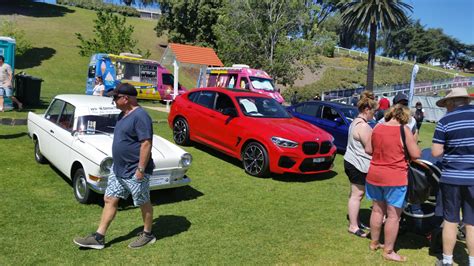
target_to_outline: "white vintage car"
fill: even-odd
[[[40,115],[30,112],[28,116],[28,132],[35,145],[35,158],[37,162],[44,163],[49,162],[61,172],[72,180],[74,194],[79,203],[87,203],[93,200],[95,193],[104,194],[107,182],[107,178],[111,171],[112,161],[112,150],[113,132],[120,110],[116,108],[111,98],[85,95],[58,95],[52,101],[45,114]],[[150,189],[154,190],[184,186],[190,183],[190,179],[185,174],[192,162],[192,156],[176,145],[157,135],[153,135],[152,158],[156,166],[150,179]]]

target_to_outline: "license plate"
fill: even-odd
[[[167,177],[161,177],[157,178],[154,178],[150,180],[150,184],[151,186],[162,185],[169,184],[170,182],[169,178]]]
[[[326,158],[324,157],[320,157],[318,158],[313,158],[313,163],[319,163],[324,162]]]

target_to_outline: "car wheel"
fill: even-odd
[[[84,204],[89,203],[92,201],[93,195],[94,192],[88,187],[87,181],[84,170],[80,168],[75,171],[75,173],[73,179],[73,188],[75,197],[77,201]]]
[[[34,145],[35,159],[38,163],[43,164],[47,163],[47,160],[41,153],[39,145],[39,142],[36,138],[34,141]]]
[[[242,153],[242,157],[243,165],[245,172],[253,176],[262,177],[266,177],[270,174],[269,167],[269,161],[268,154],[266,150],[263,145],[257,142],[251,142],[246,145]]]
[[[191,141],[190,142],[189,127],[187,121],[183,118],[178,118],[174,121],[173,128],[173,138],[176,144],[181,145],[190,145]]]

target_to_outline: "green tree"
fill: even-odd
[[[314,44],[312,39],[301,38],[303,25],[309,26],[312,22],[307,20],[313,15],[307,13],[314,11],[314,6],[303,1],[293,0],[274,1],[270,0],[236,0],[228,3],[225,7],[213,29],[217,38],[218,54],[225,64],[238,63],[244,63],[256,68],[260,68],[268,71],[277,82],[284,85],[293,84],[295,79],[300,76],[304,65],[315,67],[318,63],[317,53],[318,49]],[[317,36],[318,32],[311,29],[311,34],[306,34],[307,38]]]
[[[185,1],[177,0],[158,0],[162,14],[158,20],[157,25],[155,28],[158,37],[162,36],[166,31],[168,34],[168,39],[170,42],[181,43],[191,43],[203,46],[208,46],[215,47],[215,42],[216,38],[212,29],[213,25],[216,23],[223,5],[223,0],[189,0]]]
[[[366,89],[373,90],[375,57],[376,48],[377,32],[378,29],[384,30],[395,29],[402,27],[408,23],[408,19],[405,13],[407,11],[412,11],[412,7],[404,2],[397,0],[354,0],[347,3],[341,4],[342,23],[354,32],[358,31],[369,32],[368,58],[367,75],[367,80]]]
[[[79,33],[76,33],[77,39],[81,42],[77,47],[80,49],[79,54],[82,56],[89,56],[95,53],[107,53],[118,54],[122,52],[128,52],[142,54],[142,51],[136,47],[138,41],[132,38],[132,34],[134,30],[134,27],[130,25],[126,25],[126,18],[122,16],[116,15],[110,12],[104,12],[101,11],[97,12],[97,19],[94,20],[94,36],[90,39],[85,39],[83,35]],[[143,55],[146,57],[150,57],[150,51],[147,50]]]
[[[16,47],[15,51],[16,55],[20,56],[24,54],[27,50],[31,49],[32,47],[31,43],[25,38],[25,34],[24,30],[18,29],[17,25],[14,21],[10,21],[6,20],[7,21],[3,21],[0,25],[0,36],[4,36],[14,38],[16,42]]]

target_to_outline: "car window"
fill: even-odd
[[[62,112],[58,122],[58,125],[68,130],[72,130],[73,126],[74,118],[75,107],[72,105],[66,102]]]
[[[251,89],[249,87],[249,82],[247,78],[245,77],[241,77],[240,80],[240,88],[243,89],[247,90]]]
[[[333,108],[326,106],[324,106],[322,112],[322,118],[327,120],[334,121],[334,119],[339,118],[340,118],[340,116],[337,111]]]
[[[235,106],[231,99],[228,95],[222,93],[218,93],[217,96],[215,109],[219,112],[223,113],[226,109],[231,109],[235,110]]]
[[[79,133],[92,134],[96,134],[100,133],[101,134],[105,133],[108,134],[113,134],[115,126],[118,119],[119,114],[103,114],[101,115],[92,115],[82,116],[78,117],[77,129]]]
[[[346,118],[351,123],[358,114],[358,112],[357,108],[342,108],[340,109]]]
[[[197,97],[196,103],[205,107],[212,109],[214,108],[214,102],[216,93],[211,91],[201,91],[201,92],[198,98]]]
[[[228,81],[225,85],[225,87],[229,88],[233,89],[232,88],[236,87],[236,84],[238,76],[237,74],[230,74],[228,80]]]
[[[275,100],[271,98],[255,97],[238,97],[237,100],[242,111],[246,116],[268,118],[289,118],[291,117],[284,107],[283,107]]]
[[[62,110],[64,103],[62,100],[55,99],[52,103],[48,109],[48,110],[45,115],[45,118],[50,121],[54,123],[56,123],[57,122]]]
[[[200,93],[201,92],[192,92],[194,93],[190,93],[188,96],[188,99],[192,102],[196,102],[197,99]]]
[[[317,114],[320,106],[318,104],[310,103],[307,103],[300,105],[295,108],[296,112],[306,115],[315,117]]]

